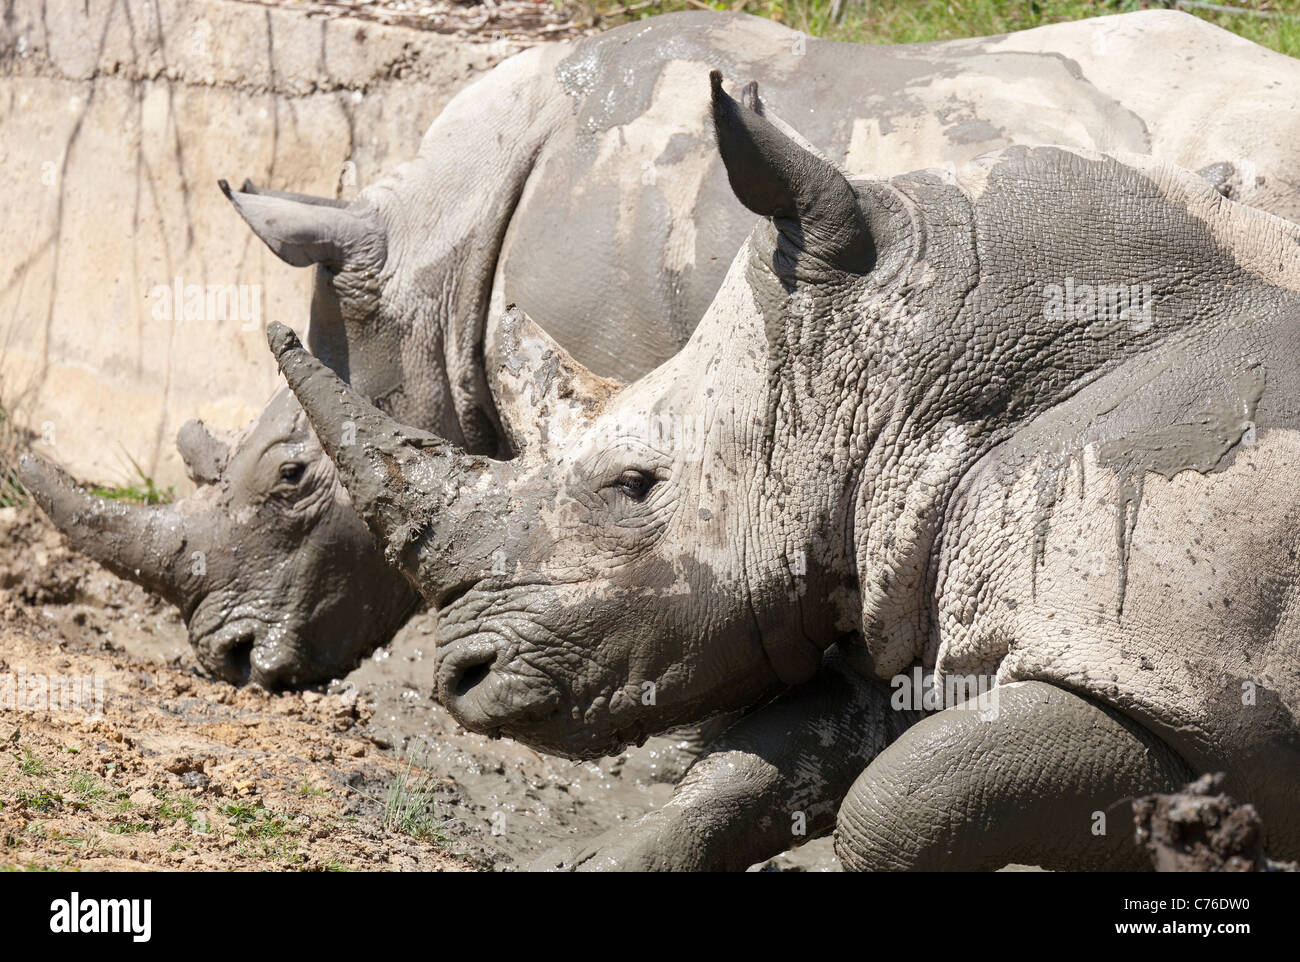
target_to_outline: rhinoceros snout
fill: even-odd
[[[516,675],[509,664],[503,665],[503,653],[494,639],[479,637],[460,641],[440,650],[437,683],[439,700],[459,723],[469,730],[490,735],[505,735],[526,740],[541,738],[555,719],[559,703],[558,693],[543,679]]]
[[[276,639],[274,633],[246,623],[229,625],[211,636],[194,641],[200,663],[214,676],[236,685],[254,684],[269,690],[275,690],[296,685],[303,676],[309,676],[311,666],[303,663],[302,655],[291,639]]]

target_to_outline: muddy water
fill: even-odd
[[[580,843],[665,803],[691,757],[684,744],[660,737],[614,757],[581,763],[544,755],[507,739],[494,740],[463,730],[433,698],[433,622],[423,614],[407,625],[390,646],[376,652],[352,673],[328,686],[331,692],[354,690],[375,708],[370,724],[378,744],[437,777],[436,804],[449,850],[469,853],[496,870],[520,870],[553,848]],[[196,667],[182,624],[169,607],[133,604],[135,597],[106,606],[103,598],[90,597],[72,605],[42,605],[40,616],[66,637],[109,644],[135,659]],[[785,870],[833,870],[836,865],[828,843],[818,841],[762,867]],[[388,786],[367,786],[367,794],[382,797]],[[117,580],[104,572],[105,588]]]

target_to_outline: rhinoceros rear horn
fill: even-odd
[[[576,361],[538,325],[512,304],[501,317],[489,324],[485,348],[488,379],[504,429],[515,452],[544,456],[564,442],[574,429],[596,414],[609,398],[623,386],[619,381],[598,377]]]
[[[802,251],[842,270],[868,271],[874,261],[875,250],[867,222],[854,189],[836,166],[805,146],[765,116],[756,89],[746,88],[740,104],[724,91],[720,71],[710,73],[712,92],[712,112],[719,149],[733,191],[742,204],[753,212],[772,219],[785,238]]]
[[[302,267],[319,264],[334,270],[351,269],[379,269],[387,257],[386,238],[378,219],[352,210],[323,203],[319,199],[284,193],[235,191],[222,179],[218,184],[236,210],[260,239],[279,257],[291,266]]]
[[[230,451],[229,445],[215,437],[201,421],[189,420],[181,427],[176,440],[177,448],[187,468],[187,474],[196,484],[211,484],[219,479],[229,459]]]
[[[197,537],[196,518],[183,516],[173,505],[138,506],[105,499],[83,491],[65,472],[35,455],[25,453],[18,464],[21,482],[74,548],[115,572],[158,594],[183,609],[198,590],[203,569],[194,559],[209,547]]]

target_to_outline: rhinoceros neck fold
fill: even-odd
[[[482,365],[484,335],[499,257],[512,218],[548,136],[563,120],[564,94],[538,84],[537,70],[499,70],[453,99],[426,134],[418,157],[363,193],[384,211],[390,232],[383,301],[396,303],[360,324],[314,306],[311,344],[329,344],[331,355],[351,358],[347,377],[364,396],[376,400],[405,423],[435,432],[474,453],[500,454],[504,440]],[[481,156],[467,162],[466,147],[483,141],[485,129],[499,131],[488,168]],[[415,383],[434,394],[407,399],[402,386]],[[403,351],[382,348],[383,344],[402,346]]]

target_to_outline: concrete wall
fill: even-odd
[[[310,272],[282,265],[245,227],[215,186],[218,178],[345,198],[414,153],[423,132],[457,89],[516,49],[506,44],[470,44],[444,36],[360,21],[315,19],[290,10],[224,0],[9,0],[0,25],[0,394],[43,439],[37,447],[84,478],[120,483],[132,476],[128,455],[164,484],[188,487],[172,442],[181,423],[196,416],[223,430],[244,427],[279,384],[261,333],[269,319],[304,329],[310,297]],[[209,286],[236,285],[233,308],[207,296]]]

